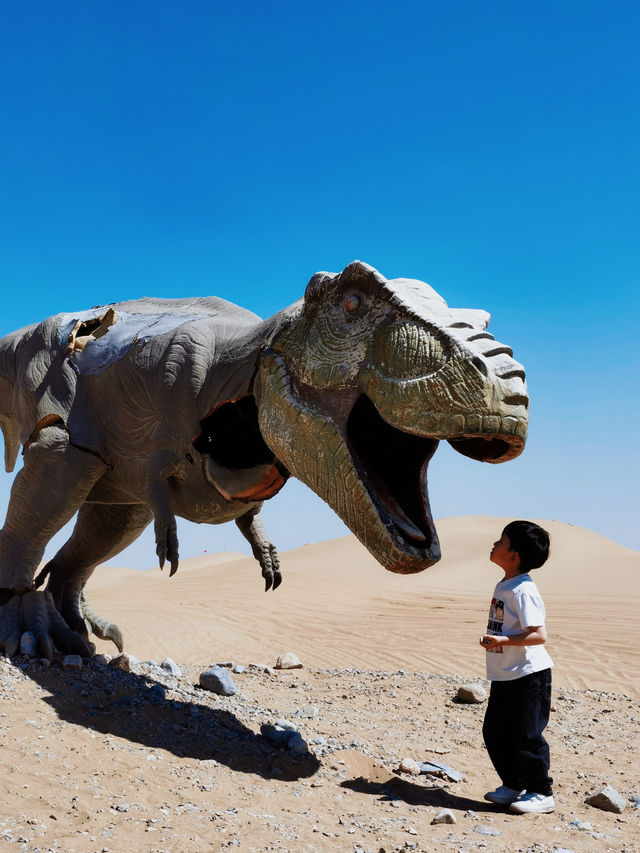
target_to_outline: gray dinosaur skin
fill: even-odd
[[[453,309],[426,283],[405,279],[387,280],[371,266],[355,261],[340,274],[318,273],[310,280],[303,299],[266,320],[221,299],[139,300],[48,319],[0,339],[0,423],[5,437],[5,468],[12,472],[22,444],[25,464],[15,478],[0,544],[0,645],[8,655],[16,652],[22,630],[33,630],[43,655],[51,657],[55,649],[90,654],[89,633],[111,638],[121,650],[123,641],[117,627],[93,614],[83,590],[95,567],[128,546],[153,520],[160,566],[168,559],[173,575],[179,562],[176,516],[207,524],[235,520],[261,566],[267,590],[280,584],[279,559],[260,522],[259,510],[293,474],[319,493],[386,569],[402,573],[420,571],[440,559],[439,543],[430,512],[426,476],[429,461],[442,438],[470,458],[496,463],[516,457],[525,445],[529,404],[523,369],[486,331],[490,316],[481,310]],[[34,579],[48,540],[78,512],[71,538]],[[46,591],[33,591],[48,577]]]

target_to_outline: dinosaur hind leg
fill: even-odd
[[[151,513],[145,505],[135,504],[94,504],[86,503],[80,508],[72,535],[45,567],[38,580],[49,577],[47,589],[51,594],[58,609],[71,628],[87,638],[90,631],[102,639],[111,639],[121,652],[123,647],[121,630],[114,624],[96,615],[86,601],[84,589],[96,566],[116,555],[137,538],[151,521]]]
[[[0,646],[8,656],[16,652],[22,631],[31,631],[36,637],[41,654],[51,659],[54,641],[61,650],[87,654],[91,651],[78,635],[63,628],[50,598],[46,594],[33,592],[33,581],[36,568],[50,539],[72,517],[106,469],[106,464],[96,455],[73,446],[65,429],[53,424],[41,429],[24,451],[24,466],[14,480],[5,522],[0,534]]]

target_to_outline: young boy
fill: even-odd
[[[483,737],[491,760],[502,782],[497,789],[486,794],[485,799],[504,806],[517,813],[549,813],[555,809],[549,773],[549,747],[542,733],[548,723],[551,697],[551,668],[554,664],[544,647],[546,637],[544,604],[536,586],[527,572],[544,564],[549,555],[549,534],[533,522],[519,520],[509,523],[491,550],[490,560],[503,570],[505,576],[496,586],[491,604],[487,632],[479,641],[486,650],[487,677],[492,683],[483,728]]]

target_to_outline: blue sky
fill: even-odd
[[[455,307],[482,307],[493,314],[491,329],[527,368],[532,407],[529,444],[520,460],[499,467],[474,463],[442,445],[431,466],[431,497],[435,516],[477,514],[553,518],[584,526],[638,549],[638,353],[640,180],[638,5],[614,2],[322,2],[77,2],[63,3],[0,3],[0,217],[1,335],[51,314],[139,296],[220,295],[267,316],[299,298],[309,277],[318,269],[339,270],[358,257],[387,275],[423,278]],[[300,485],[292,483],[263,510],[268,530],[281,549],[345,533],[334,514]],[[184,523],[180,527],[182,556],[223,549],[246,550],[233,525],[198,527]],[[117,563],[153,565],[154,545],[147,534]],[[12,477],[1,474],[0,509],[5,509]]]

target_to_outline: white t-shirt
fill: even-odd
[[[490,607],[487,634],[509,636],[520,634],[528,627],[537,627],[545,624],[545,607],[537,587],[528,574],[522,574],[512,578],[501,581],[496,585]],[[488,680],[505,681],[511,680],[552,667],[553,663],[544,646],[540,644],[527,646],[501,646],[487,651],[486,666]]]

